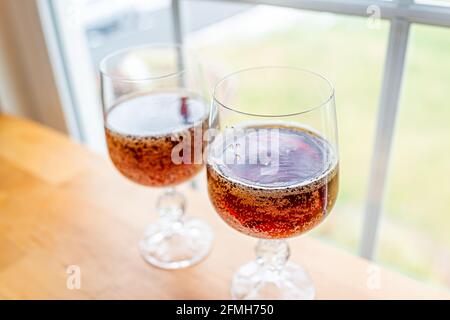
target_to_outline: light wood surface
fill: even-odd
[[[0,115],[0,299],[228,299],[230,277],[240,265],[252,259],[255,240],[240,234],[225,225],[213,211],[204,189],[183,188],[188,199],[188,211],[190,215],[204,218],[212,225],[216,236],[213,251],[207,259],[194,267],[176,271],[159,270],[146,264],[139,255],[137,243],[146,226],[155,217],[153,207],[159,190],[142,187],[128,181],[117,172],[106,158],[92,153],[56,132],[25,120]],[[429,287],[400,275],[378,267],[362,259],[305,236],[290,241],[293,261],[301,263],[308,269],[316,285],[318,299],[426,299],[430,298],[449,299],[450,295],[447,291]],[[81,289],[67,289],[67,268],[72,265],[79,266],[81,271]],[[379,270],[379,281],[374,277]]]

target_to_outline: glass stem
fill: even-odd
[[[168,220],[174,222],[182,223],[182,218],[184,214],[185,210],[185,198],[181,193],[177,192],[175,188],[171,187],[166,189],[162,195],[158,199],[157,204],[157,208],[160,218]]]
[[[283,269],[290,255],[290,250],[288,244],[286,240],[274,240],[260,239],[257,244],[255,249],[257,258],[257,262],[265,269],[270,272],[274,272],[278,273]]]

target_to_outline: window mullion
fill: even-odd
[[[410,22],[402,18],[394,18],[391,23],[388,48],[385,62],[384,75],[379,105],[376,134],[371,165],[371,169],[368,187],[365,209],[365,214],[360,246],[360,255],[369,259],[373,258],[375,251],[380,218],[383,206],[386,182],[397,114],[405,61],[410,26]]]

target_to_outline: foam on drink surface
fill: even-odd
[[[335,166],[336,158],[332,148],[326,140],[313,132],[299,127],[281,126],[254,126],[241,129],[232,142],[222,139],[218,139],[215,148],[216,155],[211,162],[219,172],[229,178],[251,185],[266,188],[274,188],[305,184],[315,180],[319,179]],[[226,160],[233,159],[232,163]],[[275,144],[274,139],[278,140]]]
[[[206,118],[207,112],[205,105],[200,99],[183,95],[179,93],[159,93],[140,95],[129,98],[111,108],[107,115],[107,126],[110,130],[127,135],[144,136],[158,136],[170,134],[188,128],[197,122],[202,121]]]

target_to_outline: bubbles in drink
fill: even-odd
[[[294,236],[310,230],[322,220],[335,204],[338,188],[338,169],[337,158],[331,145],[322,137],[306,129],[292,126],[266,125],[262,126],[247,126],[233,141],[234,145],[239,144],[240,150],[233,149],[220,137],[213,142],[211,147],[215,154],[207,164],[208,189],[211,200],[218,213],[232,227],[251,236],[262,238],[284,238]],[[230,162],[226,161],[228,153],[238,153],[241,161]],[[264,135],[259,134],[264,130]]]
[[[121,173],[130,179],[140,184],[151,186],[165,186],[176,185],[189,179],[199,172],[202,167],[201,161],[203,146],[201,138],[202,133],[207,127],[207,108],[201,99],[179,92],[146,94],[130,97],[112,107],[106,115],[105,122],[106,139],[110,156],[114,164]],[[172,149],[184,141],[190,143],[188,160],[184,154],[184,163],[177,163],[172,160]]]

